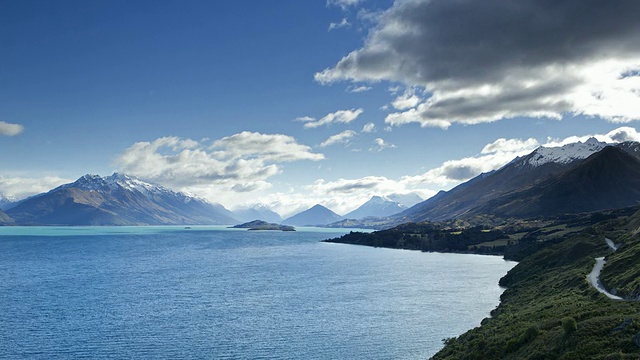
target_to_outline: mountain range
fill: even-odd
[[[448,191],[442,191],[431,198],[407,208],[405,204],[412,204],[421,199],[414,194],[382,196],[374,196],[358,208],[342,217],[322,205],[316,205],[283,221],[281,217],[264,205],[242,208],[233,213],[222,206],[183,192],[178,192],[119,173],[106,177],[86,175],[73,182],[17,202],[2,197],[4,211],[0,210],[0,224],[37,225],[110,225],[235,224],[256,220],[299,226],[364,226],[382,228],[408,222],[437,221],[470,218],[480,215],[490,215],[500,217],[532,217],[605,210],[640,204],[640,142],[627,142],[611,145],[592,139],[585,141],[552,148],[540,147],[528,155],[516,158],[498,170],[480,175]]]
[[[486,214],[504,217],[528,217],[575,213],[617,208],[640,204],[640,143],[626,142],[611,146],[591,138],[586,143],[576,143],[554,148],[541,147],[529,154],[515,159],[500,169],[492,172],[480,175],[448,191],[442,191],[433,197],[389,218],[395,222],[440,221]]]

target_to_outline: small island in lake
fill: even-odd
[[[292,226],[276,224],[277,223],[269,223],[265,221],[259,220],[255,220],[249,222],[233,226],[232,228],[245,228],[249,230],[270,230],[291,231],[295,231],[295,228]]]

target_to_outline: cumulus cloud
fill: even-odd
[[[581,136],[571,136],[563,139],[551,138],[547,138],[547,142],[543,146],[550,147],[556,147],[577,142],[584,142],[593,137],[602,142],[611,143],[618,143],[628,141],[640,141],[640,133],[635,128],[629,127],[621,127],[604,134],[592,134]]]
[[[34,195],[48,191],[63,184],[73,182],[71,180],[55,176],[49,176],[38,178],[15,176],[17,177],[4,176],[0,176],[0,194],[4,195],[4,196],[18,200]]]
[[[362,131],[364,133],[371,133],[375,131],[375,124],[373,123],[368,123],[364,125]]]
[[[265,180],[281,172],[280,163],[306,160],[317,161],[325,158],[322,154],[312,152],[310,147],[298,143],[293,137],[280,134],[263,134],[255,132],[244,132],[213,141],[197,141],[172,137],[163,137],[150,142],[138,142],[126,149],[118,158],[116,163],[123,172],[173,187],[197,189],[199,185],[217,185],[229,190],[244,192],[264,188],[268,185]]]
[[[332,145],[338,143],[348,143],[350,139],[356,136],[356,132],[355,132],[351,130],[347,130],[330,137],[320,144],[320,147],[324,147]]]
[[[361,107],[360,109],[339,110],[335,112],[326,115],[318,120],[314,118],[308,116],[297,118],[299,122],[300,121],[305,122],[304,127],[307,128],[316,128],[324,125],[328,125],[334,123],[349,123],[357,119],[364,111]]]
[[[9,123],[4,121],[0,121],[0,135],[9,136],[15,136],[23,132],[24,131],[24,127],[22,125],[13,123]]]
[[[394,148],[397,146],[395,145],[390,143],[384,142],[386,141],[381,138],[376,138],[374,141],[374,146],[368,150],[373,151],[381,151],[388,148]]]
[[[530,138],[525,140],[517,139],[511,139],[499,138],[493,142],[484,146],[482,150],[481,149],[481,154],[509,153],[518,153],[524,151],[531,151],[540,145],[536,139]]]
[[[479,154],[459,159],[453,159],[445,162],[440,166],[429,170],[421,175],[404,177],[402,181],[412,184],[430,184],[440,186],[445,186],[454,185],[468,180],[482,173],[486,173],[500,168],[508,163],[516,157],[525,155],[531,152],[541,145],[536,139],[531,138],[527,139],[509,139],[501,138],[484,146]]]
[[[412,108],[416,106],[420,103],[421,99],[416,95],[415,95],[413,91],[407,91],[402,95],[397,97],[392,103],[393,107],[398,110],[403,110]]]
[[[605,2],[595,0],[573,1],[564,0],[543,2],[532,0],[517,1],[501,0],[474,1],[420,0],[398,1],[378,18],[376,25],[372,27],[362,48],[352,51],[335,65],[316,74],[314,79],[324,84],[340,81],[364,82],[387,81],[423,89],[425,98],[396,99],[399,112],[389,114],[385,120],[390,125],[416,123],[422,126],[446,128],[455,123],[474,124],[518,117],[540,117],[560,119],[566,114],[581,114],[600,117],[617,123],[640,119],[640,47],[636,46],[640,41],[640,2],[616,0]]]

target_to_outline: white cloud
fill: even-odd
[[[432,196],[440,189],[448,189],[482,173],[498,169],[518,156],[526,155],[539,146],[557,146],[576,141],[585,141],[590,137],[594,137],[602,141],[617,142],[632,140],[640,140],[640,133],[631,127],[621,127],[602,134],[590,134],[582,136],[573,136],[561,139],[547,139],[544,144],[532,138],[522,139],[499,138],[479,148],[476,155],[445,161],[439,166],[427,170],[418,175],[405,176],[394,179],[383,176],[365,176],[361,178],[332,180],[320,179],[306,186],[292,186],[285,192],[280,185],[275,191],[271,184],[263,180],[232,182],[235,187],[230,194],[215,182],[191,185],[187,190],[214,201],[237,205],[255,203],[258,198],[285,217],[306,209],[318,203],[328,207],[341,215],[354,209],[374,195],[386,195],[394,193],[403,193],[416,192],[426,199]]]
[[[312,153],[310,147],[297,143],[293,137],[281,134],[265,134],[245,131],[243,132],[214,141],[210,149],[220,149],[214,153],[219,158],[233,160],[240,158],[252,159],[253,158],[258,158],[264,161],[279,162],[286,162],[304,160],[311,160],[315,161],[325,159],[322,154]]]
[[[536,139],[530,138],[525,140],[517,139],[510,139],[500,138],[492,143],[485,145],[481,151],[481,154],[509,153],[519,153],[523,151],[532,151],[540,145]]]
[[[362,86],[350,86],[345,90],[349,93],[357,93],[366,92],[372,89],[372,87],[364,85],[360,85]]]
[[[344,57],[334,66],[316,74],[314,79],[324,84],[340,81],[365,82],[388,81],[424,90],[425,98],[399,97],[394,102],[400,111],[387,116],[386,123],[397,126],[410,123],[446,129],[454,123],[475,124],[519,117],[560,119],[567,114],[580,114],[604,118],[612,122],[627,122],[640,119],[640,47],[640,24],[636,19],[640,11],[640,2],[583,0],[579,2],[554,2],[489,0],[485,1],[404,0],[395,2],[373,25],[363,46]]]
[[[234,184],[231,188],[234,191],[240,193],[246,193],[250,192],[263,191],[269,189],[273,185],[265,181],[257,181],[255,182],[251,182]]]
[[[0,194],[19,200],[27,197],[48,191],[63,184],[72,182],[72,180],[62,178],[55,176],[48,176],[40,178],[0,176]]]
[[[138,142],[126,149],[117,159],[117,164],[123,172],[172,187],[196,192],[204,187],[214,186],[219,190],[228,190],[245,192],[252,189],[264,189],[269,186],[265,180],[281,172],[280,163],[306,160],[317,161],[325,158],[322,154],[312,152],[310,147],[297,143],[293,137],[279,134],[264,134],[252,132],[242,132],[210,143],[172,137],[159,138],[151,142]]]
[[[364,125],[362,131],[364,133],[371,133],[375,131],[375,124],[373,123],[368,123]]]
[[[0,135],[9,136],[15,136],[23,132],[24,128],[23,126],[19,124],[9,123],[4,121],[0,121]]]
[[[349,123],[353,121],[365,111],[361,108],[358,109],[340,110],[328,114],[318,120],[305,120],[306,123],[304,125],[305,128],[316,128],[324,125],[328,125],[334,123]],[[308,119],[305,116],[304,119]]]
[[[356,136],[356,132],[355,132],[351,130],[347,130],[330,137],[320,144],[320,147],[324,147],[338,143],[348,143],[350,139]]]
[[[376,138],[374,141],[374,147],[373,147],[368,150],[373,151],[378,151],[378,152],[388,148],[394,148],[397,146],[396,145],[385,142],[382,138]]]
[[[316,118],[308,116],[301,116],[303,117],[298,117],[293,120],[295,121],[304,122],[308,122],[315,121],[316,119]]]
[[[348,9],[350,7],[354,7],[358,5],[360,3],[364,1],[365,0],[327,0],[327,6],[336,6],[341,8],[344,10]]]
[[[342,28],[346,27],[350,27],[351,25],[346,18],[342,18],[342,20],[341,21],[337,23],[333,22],[329,24],[328,31],[332,31],[333,30]]]
[[[415,96],[414,91],[407,91],[402,95],[397,97],[392,103],[393,107],[398,110],[404,110],[416,107],[420,103],[421,99],[416,95]]]
[[[628,141],[640,141],[640,133],[635,128],[629,127],[619,127],[605,134],[593,134],[581,136],[571,136],[563,139],[547,138],[547,142],[543,146],[550,147],[556,147],[577,142],[584,142],[593,137],[602,142],[611,143],[618,143]]]
[[[525,155],[531,152],[541,145],[536,139],[530,138],[525,140],[519,139],[509,139],[501,138],[484,146],[479,155],[445,161],[441,166],[431,169],[421,175],[404,177],[402,181],[408,184],[435,185],[441,187],[446,187],[459,184],[472,178],[480,174],[492,171],[500,168],[508,163],[516,157]],[[410,187],[414,185],[406,185]]]
[[[621,127],[604,134],[592,134],[581,136],[572,136],[561,139],[548,138],[544,144],[540,144],[536,139],[509,139],[501,138],[484,146],[478,155],[446,161],[441,166],[429,170],[421,175],[404,177],[402,181],[408,184],[424,185],[451,186],[468,180],[480,174],[496,170],[507,164],[516,157],[526,155],[540,146],[555,147],[577,142],[584,142],[593,137],[603,142],[612,143],[617,143],[625,141],[640,141],[640,133],[633,127]],[[411,189],[411,185],[406,186]]]

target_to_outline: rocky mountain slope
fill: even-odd
[[[481,175],[446,192],[442,191],[435,196],[406,210],[390,218],[392,223],[426,221],[438,221],[484,214],[507,216],[531,216],[573,212],[593,211],[602,209],[629,206],[640,203],[640,194],[636,180],[638,172],[638,143],[622,143],[612,147],[592,139],[584,143],[569,144],[558,148],[539,148],[530,154],[516,159],[498,170]]]
[[[322,205],[318,204],[307,210],[303,211],[284,220],[282,223],[287,225],[300,226],[320,226],[329,224],[341,220],[342,217]]]
[[[406,209],[407,208],[398,202],[385,197],[373,196],[372,198],[356,209],[344,215],[344,218],[351,219],[361,219],[367,217],[384,217],[396,214]]]
[[[13,219],[8,216],[4,211],[0,210],[0,225],[8,225],[13,224]]]

